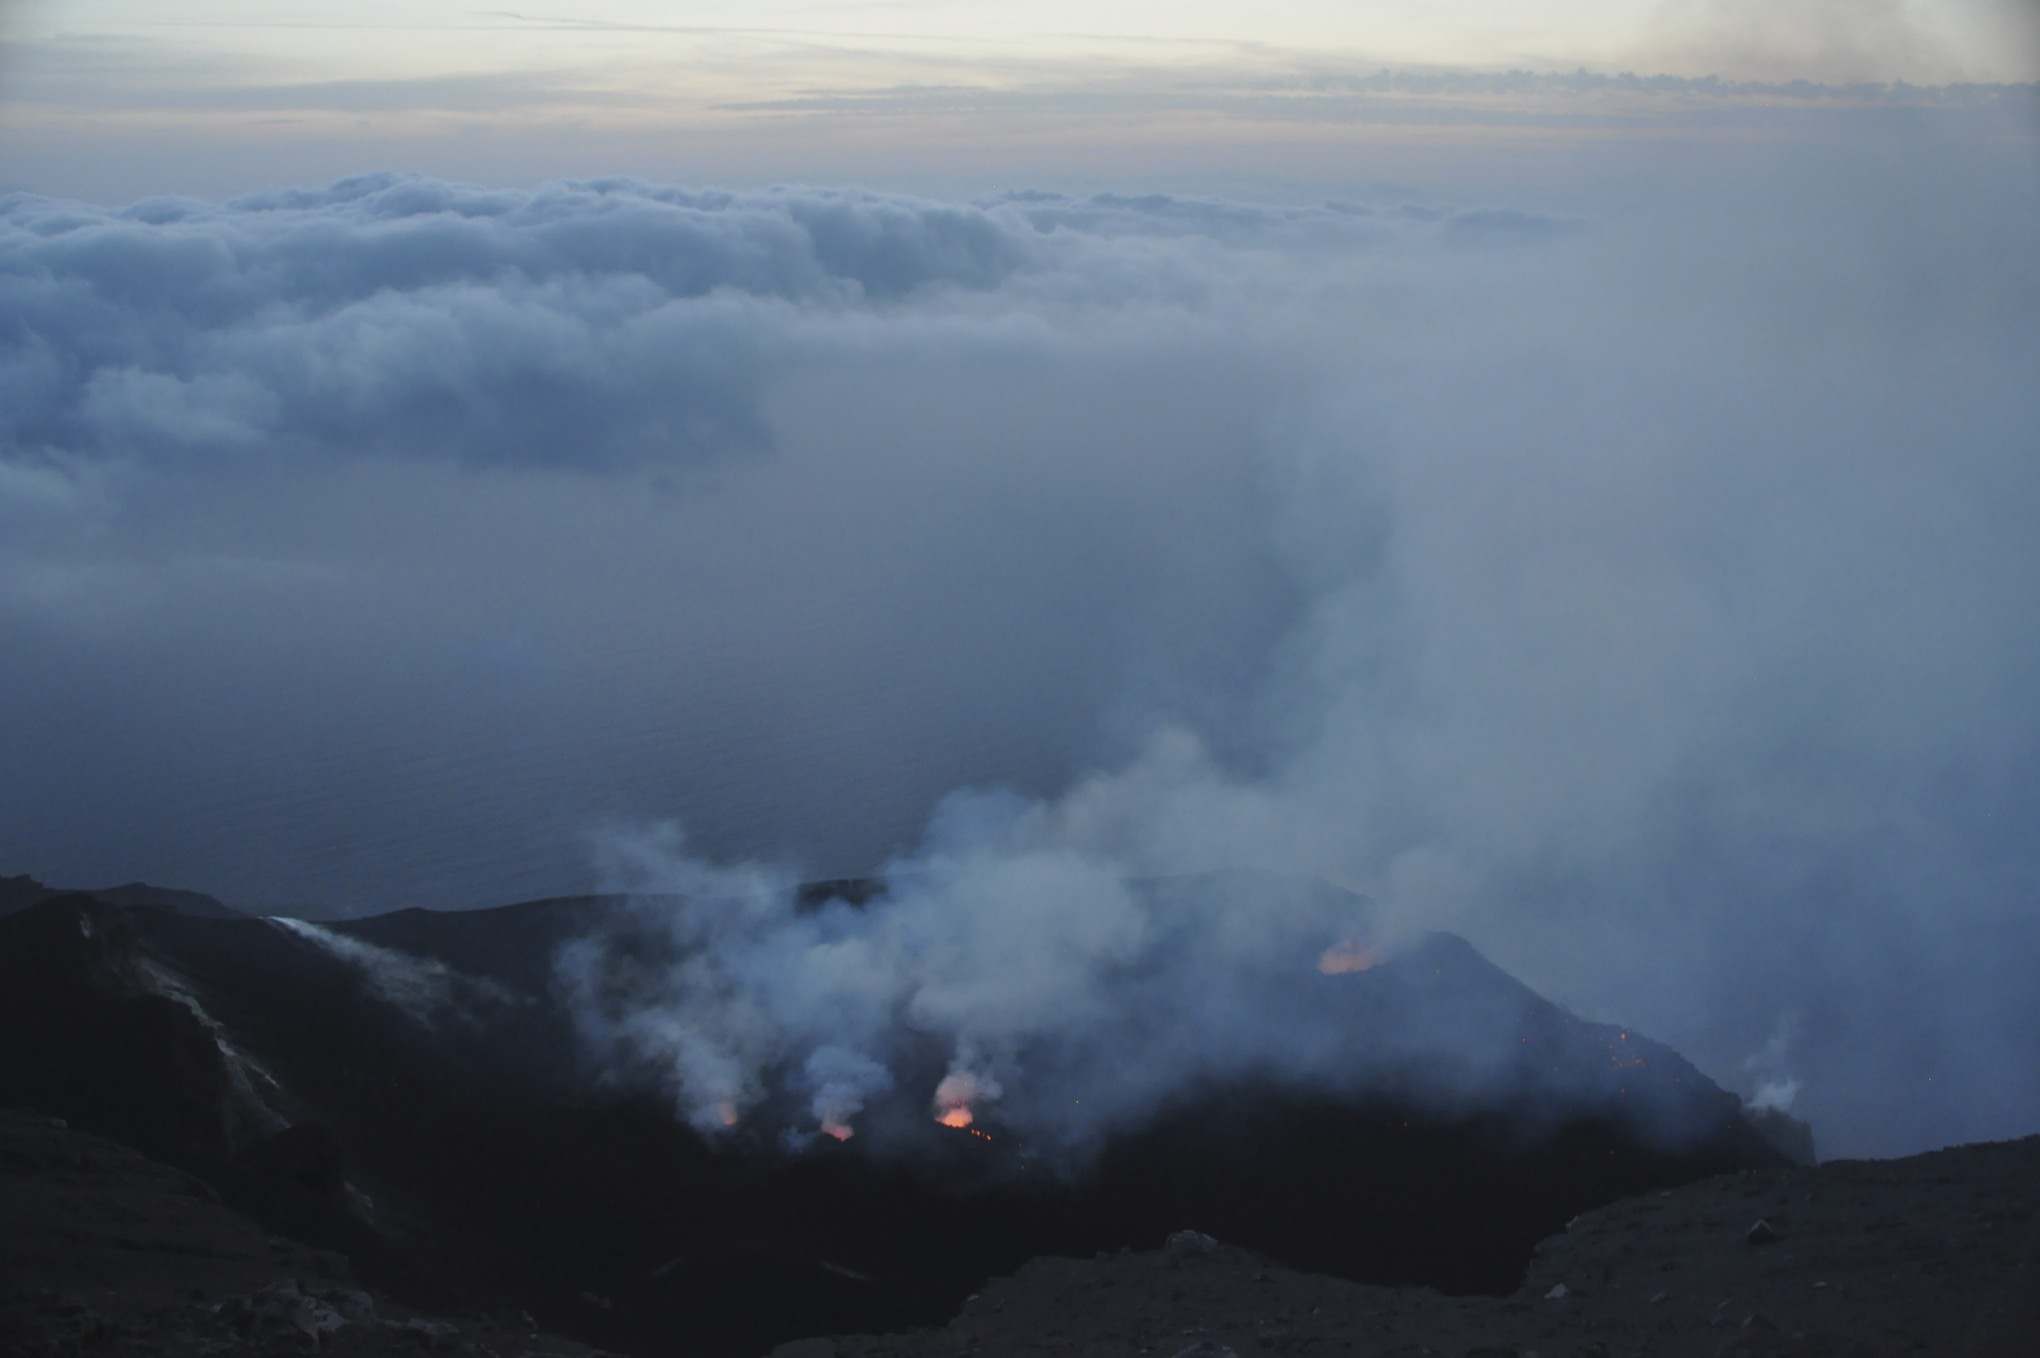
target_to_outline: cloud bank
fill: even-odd
[[[866,935],[793,932],[800,967],[905,942],[936,919],[956,949],[914,1002],[1082,1024],[1087,984],[1152,927],[1124,895],[1128,879],[1243,868],[1321,877],[1366,891],[1397,928],[1454,927],[1555,998],[1667,1039],[1748,1095],[1793,1081],[1828,1150],[1891,1150],[2040,1123],[2029,971],[2036,886],[2036,554],[2034,190],[2005,154],[1960,145],[1937,152],[1695,162],[1689,180],[1547,202],[1363,200],[1294,208],[1140,195],[1011,194],[967,204],[810,189],[717,194],[609,179],[514,192],[387,175],[213,203],[157,198],[111,210],[17,194],[0,216],[0,624],[11,642],[0,698],[16,772],[0,792],[6,853],[45,877],[174,879],[262,906],[480,903],[586,885],[591,836],[619,884],[644,889],[909,867],[928,883]],[[718,973],[714,1017],[646,1009],[699,1090],[742,1093],[745,978]],[[806,1081],[817,1118],[848,1118],[879,1078],[848,1040],[810,1045]],[[1222,913],[1207,924],[1249,954],[1268,922]],[[755,1029],[780,1044],[809,1021],[789,1010]],[[1790,1014],[1791,1048],[1746,1068]]]

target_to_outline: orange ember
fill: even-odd
[[[1626,1046],[1630,1036],[1627,1031],[1620,1031],[1616,1043],[1611,1043],[1609,1048],[1611,1065],[1618,1069],[1631,1069],[1647,1066],[1647,1061],[1638,1048]]]
[[[846,1123],[831,1121],[826,1121],[821,1124],[820,1130],[826,1135],[840,1142],[848,1141],[854,1134],[854,1129]]]
[[[725,1101],[718,1104],[716,1108],[716,1115],[724,1127],[735,1127],[740,1119],[737,1110],[733,1103]]]
[[[1317,968],[1322,974],[1333,975],[1363,972],[1371,969],[1380,960],[1375,950],[1358,939],[1349,937],[1336,942],[1324,950],[1317,961]]]
[[[933,1098],[935,1120],[942,1125],[955,1129],[969,1128],[974,1120],[972,1104],[980,1098],[996,1099],[1001,1091],[996,1081],[976,1075],[966,1070],[953,1070],[937,1084]]]

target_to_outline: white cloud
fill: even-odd
[[[899,968],[904,938],[758,933],[825,997],[869,985],[957,1040],[961,1062],[994,1077],[1014,1035],[1083,1020],[1094,980],[1157,937],[1124,876],[1229,867],[1295,869],[1366,887],[1401,924],[1454,923],[1541,987],[1690,1047],[1728,1075],[1781,1008],[1803,1011],[1801,1100],[1895,1145],[2006,1129],[2005,1032],[2036,1031],[2025,991],[1992,983],[1958,1020],[1928,1014],[2033,899],[2034,552],[2032,187],[1986,147],[1692,162],[1691,182],[1553,202],[1353,196],[1338,207],[1265,207],[1213,199],[1004,194],[975,205],[812,189],[711,193],[608,180],[508,191],[383,175],[217,203],[155,199],[112,210],[17,195],[1,202],[0,620],[16,643],[0,684],[20,776],[0,788],[0,817],[46,877],[172,879],[255,902],[474,903],[582,886],[590,825],[680,820],[692,838],[645,861],[779,862],[833,874],[905,859],[972,899],[1053,902],[975,913],[920,940],[952,966]],[[813,1072],[805,1098],[849,1096],[872,1049],[829,1027],[846,1006],[757,1011],[744,973],[701,978],[727,1002],[692,1024],[653,1009],[637,1025],[719,1103],[756,1097],[755,1072],[821,1031],[851,1056]],[[1907,1021],[1958,1096],[1910,1121],[1854,1118],[1880,1085],[1860,1054]],[[1913,969],[1935,983],[1875,1015],[1848,1001]],[[1255,930],[1221,912],[1210,937],[1251,951]]]

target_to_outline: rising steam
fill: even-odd
[[[1386,925],[1361,897],[1299,877],[1256,874],[1167,877],[1152,871],[1164,855],[1136,840],[1170,843],[1193,827],[1158,824],[1155,814],[1210,815],[1210,800],[1263,795],[1228,786],[1180,734],[1117,779],[1097,779],[1057,805],[972,793],[950,799],[919,851],[888,866],[889,891],[859,907],[841,899],[805,904],[778,873],[660,858],[684,843],[674,829],[612,837],[610,861],[628,865],[631,908],[618,929],[579,940],[560,955],[559,978],[590,1042],[607,1060],[634,1065],[665,1079],[684,1118],[707,1134],[722,1131],[733,1106],[742,1125],[760,1116],[846,1139],[873,1100],[897,1087],[924,1100],[925,1116],[957,1129],[993,1118],[1053,1144],[1080,1145],[1203,1076],[1255,1068],[1337,1079],[1352,1057],[1331,1035],[1292,1031],[1269,995],[1313,971],[1323,952],[1383,946]],[[669,891],[678,882],[725,893],[705,896]]]
[[[472,1020],[478,1008],[512,1005],[520,998],[496,982],[462,973],[437,960],[370,943],[316,923],[290,917],[270,916],[267,922],[357,968],[377,996],[428,1028],[447,1015]]]

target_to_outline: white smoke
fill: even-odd
[[[1172,733],[1118,777],[1089,779],[1055,804],[992,793],[962,793],[946,801],[920,848],[886,867],[887,892],[863,905],[800,902],[787,874],[662,856],[686,842],[672,826],[610,836],[606,855],[634,904],[626,930],[579,939],[560,954],[558,977],[591,1045],[607,1058],[663,1074],[690,1124],[712,1133],[770,1103],[783,1085],[809,1093],[805,1113],[821,1126],[851,1127],[871,1099],[896,1087],[905,1068],[927,1067],[929,1086],[914,1091],[932,1116],[992,1113],[1053,1143],[1074,1144],[1148,1109],[1198,1075],[1273,1068],[1334,1079],[1347,1055],[1329,1035],[1292,1031],[1268,1010],[1270,977],[1310,974],[1325,947],[1386,927],[1358,896],[1301,878],[1260,875],[1170,877],[1231,860],[1234,845],[1211,831],[1224,822],[1247,834],[1267,793],[1226,782],[1184,733]],[[722,890],[720,896],[680,893],[680,885]]]
[[[1754,1080],[1754,1087],[1745,1101],[1745,1106],[1755,1112],[1789,1113],[1803,1086],[1802,1080],[1791,1072],[1792,1050],[1799,1025],[1798,1015],[1788,1012],[1780,1017],[1777,1025],[1761,1047],[1743,1061],[1743,1071]]]
[[[1745,1104],[1752,1111],[1788,1113],[1802,1086],[1801,1082],[1796,1076],[1761,1081]]]
[[[1004,1091],[996,1079],[987,1075],[979,1075],[966,1068],[958,1068],[945,1075],[934,1090],[932,1102],[939,1119],[954,1121],[961,1118],[961,1125],[967,1125],[978,1113],[980,1105],[997,1100]]]
[[[448,1014],[472,1021],[479,1005],[502,1006],[520,1002],[515,994],[494,981],[461,973],[440,961],[373,944],[308,921],[284,916],[269,916],[270,923],[360,970],[375,994],[427,1028]]]
[[[883,1065],[861,1053],[834,1046],[824,1046],[811,1053],[805,1064],[805,1082],[813,1091],[811,1108],[819,1130],[846,1140],[867,1101],[892,1089],[893,1077]]]

